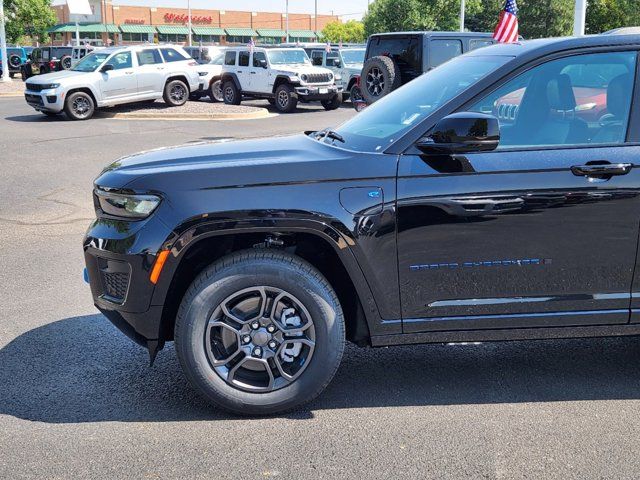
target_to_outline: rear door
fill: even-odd
[[[163,62],[161,55],[157,48],[150,48],[136,52],[136,56],[138,65],[135,72],[137,83],[138,93],[141,95],[149,95],[162,93],[164,86],[166,74],[166,67]]]
[[[498,115],[501,126],[501,143],[496,151],[447,157],[414,153],[400,157],[398,185],[398,253],[404,331],[412,332],[459,329],[592,325],[628,323],[631,297],[640,295],[631,290],[636,254],[640,216],[640,150],[637,123],[628,128],[637,66],[636,51],[571,55],[533,67],[462,109]]]

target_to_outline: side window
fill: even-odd
[[[265,61],[266,63],[266,56],[264,52],[254,52],[253,55],[253,67],[261,67],[261,61]]]
[[[479,48],[487,46],[492,45],[495,43],[493,40],[485,39],[471,39],[469,43],[469,51]]]
[[[451,59],[462,54],[462,42],[459,40],[453,40],[439,39],[430,41],[430,67],[434,68]]]
[[[332,53],[327,53],[326,58],[326,66],[329,67],[339,67],[340,65],[340,57],[338,52],[330,52]]]
[[[225,53],[225,57],[224,64],[228,66],[232,66],[236,64],[236,52],[234,51],[228,51]]]
[[[158,64],[163,63],[159,51],[156,49],[146,49],[136,53],[139,66],[151,64]]]
[[[238,66],[243,67],[248,67],[249,65],[249,61],[250,53],[247,51],[242,51],[240,52],[239,53]]]
[[[43,60],[48,61],[49,59],[49,51],[48,49],[44,49],[43,51],[42,49],[42,58]]]
[[[491,114],[499,118],[501,134],[500,147],[600,144],[619,144],[625,141],[635,74],[636,52],[616,52],[578,55],[555,60],[536,66],[508,82],[476,103],[467,110]]]
[[[311,60],[313,65],[316,66],[322,66],[323,60],[323,51],[320,51],[316,50],[311,52]]]
[[[170,48],[161,48],[160,50],[165,61],[166,62],[170,62],[183,61],[187,59],[188,57],[183,56],[181,53],[174,49]]]
[[[132,59],[131,52],[123,52],[115,54],[108,62],[113,65],[115,70],[130,68],[132,67]]]

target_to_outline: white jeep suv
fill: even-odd
[[[281,112],[289,113],[296,109],[298,101],[305,102],[320,101],[324,109],[331,110],[338,108],[342,101],[342,87],[336,84],[336,79],[330,70],[313,66],[304,50],[300,48],[245,48],[229,48],[225,53],[222,77],[222,89],[225,103],[239,105],[243,97],[266,98]]]
[[[71,120],[85,120],[92,116],[96,108],[143,101],[154,101],[161,98],[171,106],[182,106],[188,99],[191,92],[203,89],[204,85],[200,80],[196,63],[181,47],[170,45],[150,46],[136,46],[107,48],[91,53],[83,58],[70,69],[30,78],[26,83],[25,96],[27,103],[37,110],[48,115],[55,115],[64,111]]]

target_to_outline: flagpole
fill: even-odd
[[[465,0],[461,0],[460,11],[460,32],[464,32],[465,16]]]
[[[587,4],[587,0],[576,0],[575,4],[574,25],[574,30],[573,32],[574,36],[582,36],[585,34],[586,12]]]
[[[5,21],[4,6],[3,4],[4,0],[0,0],[0,49],[1,55],[3,62],[2,75],[0,78],[0,82],[11,82],[10,74],[9,69],[9,61],[7,51],[6,39],[5,26]]]
[[[188,11],[188,46],[192,46],[192,26],[191,13],[191,9],[190,0],[187,1]]]
[[[286,42],[289,43],[289,21],[288,12],[289,0],[286,0],[286,14],[285,12],[286,18]]]

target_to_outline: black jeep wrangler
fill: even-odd
[[[21,74],[23,81],[35,75],[50,73],[51,72],[70,69],[72,64],[71,59],[72,51],[72,47],[53,46],[47,47],[39,47],[32,50],[29,60],[21,66]]]
[[[368,105],[401,86],[452,58],[472,50],[495,43],[490,33],[454,32],[400,32],[376,34],[369,37],[360,82],[360,90],[363,99]]]

